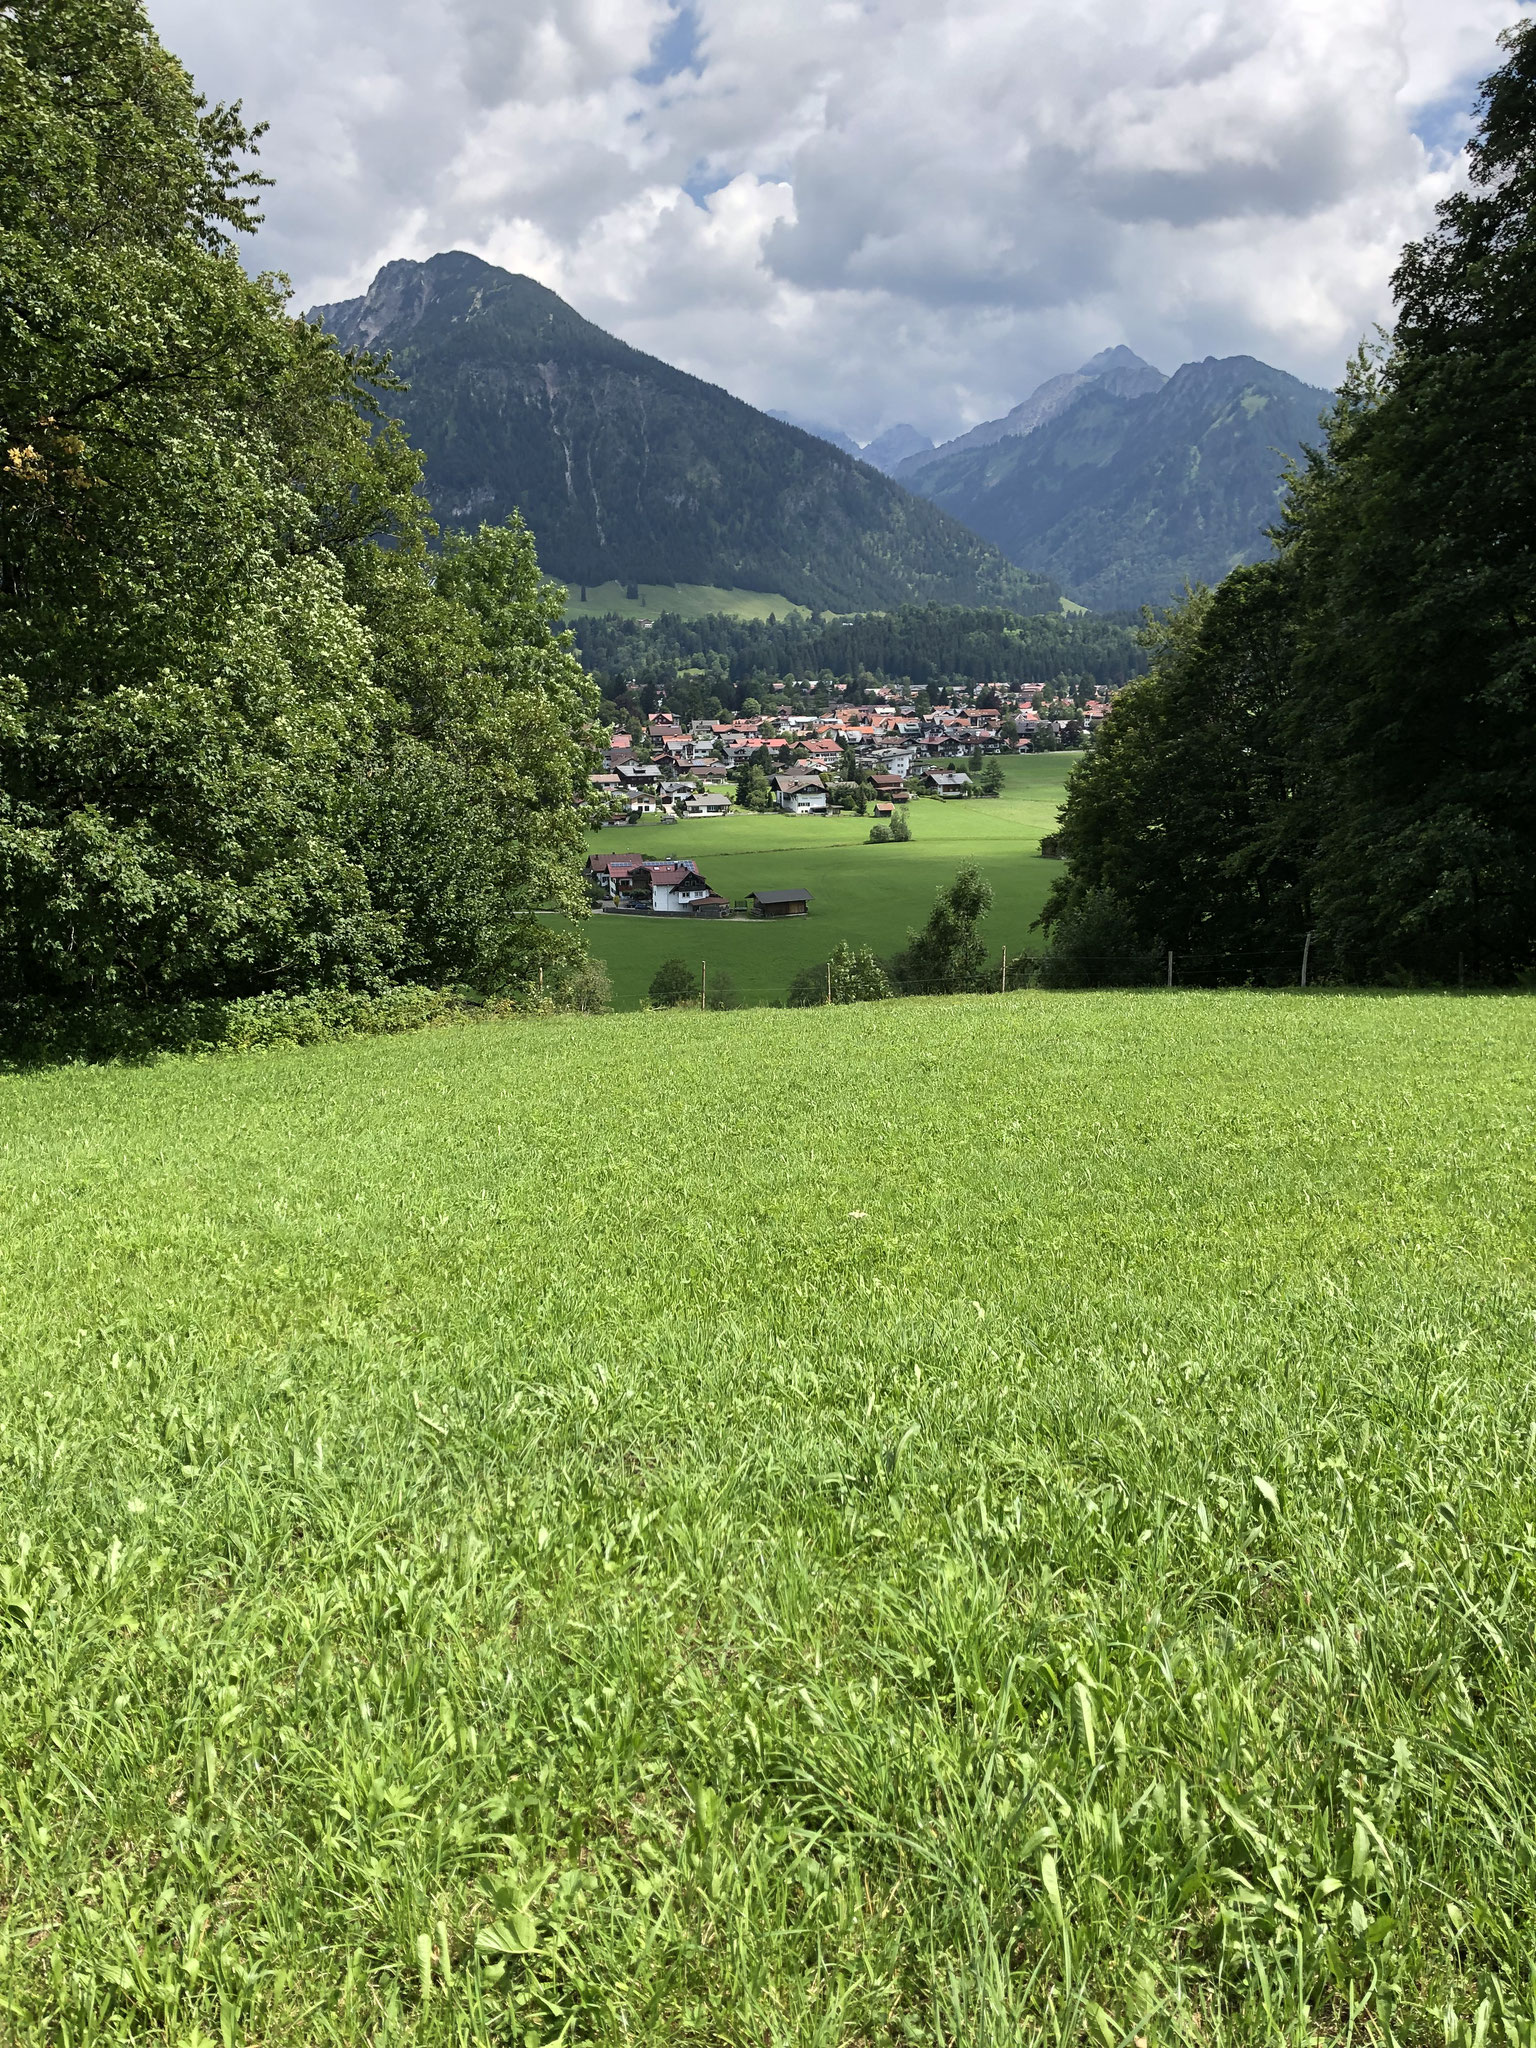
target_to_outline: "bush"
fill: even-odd
[[[1128,908],[1109,889],[1088,890],[1049,926],[1049,945],[1039,967],[1039,986],[1058,989],[1147,985],[1156,981],[1164,949],[1141,941]]]
[[[904,810],[898,809],[893,812],[890,827],[890,835],[893,842],[902,843],[910,842],[912,835],[909,820]]]
[[[685,1006],[698,1003],[700,995],[700,981],[694,971],[681,958],[672,958],[661,963],[652,979],[648,992],[650,1001],[654,1007],[663,1008]]]
[[[787,996],[789,1007],[816,1007],[829,1003],[840,1004],[888,999],[893,992],[884,968],[870,949],[853,947],[842,941],[825,964],[806,966],[795,976]]]
[[[985,985],[986,951],[979,930],[980,922],[992,906],[993,890],[972,863],[960,867],[952,884],[940,890],[926,926],[921,933],[909,933],[908,944],[892,963],[892,980],[901,994],[949,994],[966,992]]]
[[[733,978],[725,970],[711,970],[704,985],[702,1006],[712,1011],[737,1009],[740,1005],[740,1000]]]
[[[893,842],[894,836],[892,826],[882,821],[877,821],[872,825],[868,837],[868,843],[879,844],[888,844]]]

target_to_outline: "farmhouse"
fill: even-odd
[[[869,778],[870,785],[876,796],[890,803],[909,801],[909,794],[905,789],[900,775],[893,773],[874,773]]]
[[[711,898],[720,901],[691,860],[642,863],[630,870],[619,884],[618,896],[630,909],[662,915],[690,914]]]
[[[807,915],[811,894],[804,889],[750,892],[749,898],[756,916],[770,918]]]
[[[824,814],[827,809],[826,792],[821,782],[814,777],[779,774],[769,779],[775,805],[782,811],[794,815]]]
[[[688,818],[701,818],[722,817],[728,814],[732,807],[730,799],[723,794],[701,792],[685,797],[683,804],[683,815]]]
[[[971,778],[963,772],[951,771],[928,771],[923,778],[923,785],[926,790],[942,799],[950,799],[970,797],[973,787]]]

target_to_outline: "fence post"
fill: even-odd
[[[1166,984],[1169,989],[1173,988],[1174,957],[1173,951],[1169,949],[1167,956],[1167,979]]]
[[[707,1009],[707,959],[701,961],[701,1010]]]
[[[1007,955],[1006,944],[1002,949],[1002,966],[1001,993],[1006,993],[1007,973]]]
[[[1310,948],[1313,935],[1310,929],[1305,936],[1301,970],[1300,987],[1305,990],[1308,985],[1309,963]]]
[[[832,982],[831,963],[829,958],[826,969],[826,1006],[832,1006]]]

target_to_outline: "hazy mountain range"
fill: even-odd
[[[936,447],[908,427],[895,427],[862,454],[871,461],[875,448],[908,437],[919,445],[885,465],[901,483],[936,502],[1019,564],[1053,579],[1076,601],[1109,609],[1169,601],[1187,581],[1217,582],[1230,568],[1267,552],[1266,530],[1277,518],[1285,464],[1320,435],[1318,420],[1331,395],[1247,356],[1185,364],[1171,377],[1120,345],[1042,384],[1009,412]]]
[[[840,450],[610,336],[534,281],[459,252],[385,265],[365,296],[310,311],[344,344],[388,351],[408,390],[387,399],[426,458],[425,485],[440,521],[462,527],[523,511],[548,572],[567,583],[694,583],[780,593],[798,603],[838,611],[877,610],[915,600],[998,606],[1029,613],[1057,608],[1058,593],[942,511]]]

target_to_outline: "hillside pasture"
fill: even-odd
[[[582,598],[582,585],[571,585],[565,611],[568,618],[612,616],[630,619],[653,619],[669,613],[688,620],[717,615],[746,619],[809,618],[809,610],[776,593],[693,584],[636,584],[638,597],[630,599],[625,583],[612,581],[586,587],[586,597]]]
[[[806,919],[744,923],[664,917],[597,916],[582,928],[590,951],[606,963],[618,1008],[638,1006],[660,961],[675,956],[728,971],[744,1003],[780,1002],[799,968],[825,959],[841,940],[889,955],[926,919],[937,891],[966,859],[978,862],[995,891],[995,906],[983,929],[992,948],[1039,952],[1044,937],[1031,929],[1060,865],[1039,856],[1039,840],[1053,828],[1076,753],[1054,753],[1008,759],[1004,794],[997,799],[915,800],[906,807],[914,838],[905,844],[870,845],[871,817],[796,817],[738,812],[717,820],[644,822],[637,827],[609,827],[591,836],[593,851],[638,851],[694,858],[717,891],[739,901],[755,889],[809,888],[814,899]]]
[[[824,1011],[520,1021],[238,1059],[42,1073],[0,1081],[0,1902],[0,2009],[18,2042],[807,2044],[1527,2040],[1536,1841],[1536,1647],[1532,1355],[1536,1007],[1526,1000],[1147,993],[898,1003]]]

